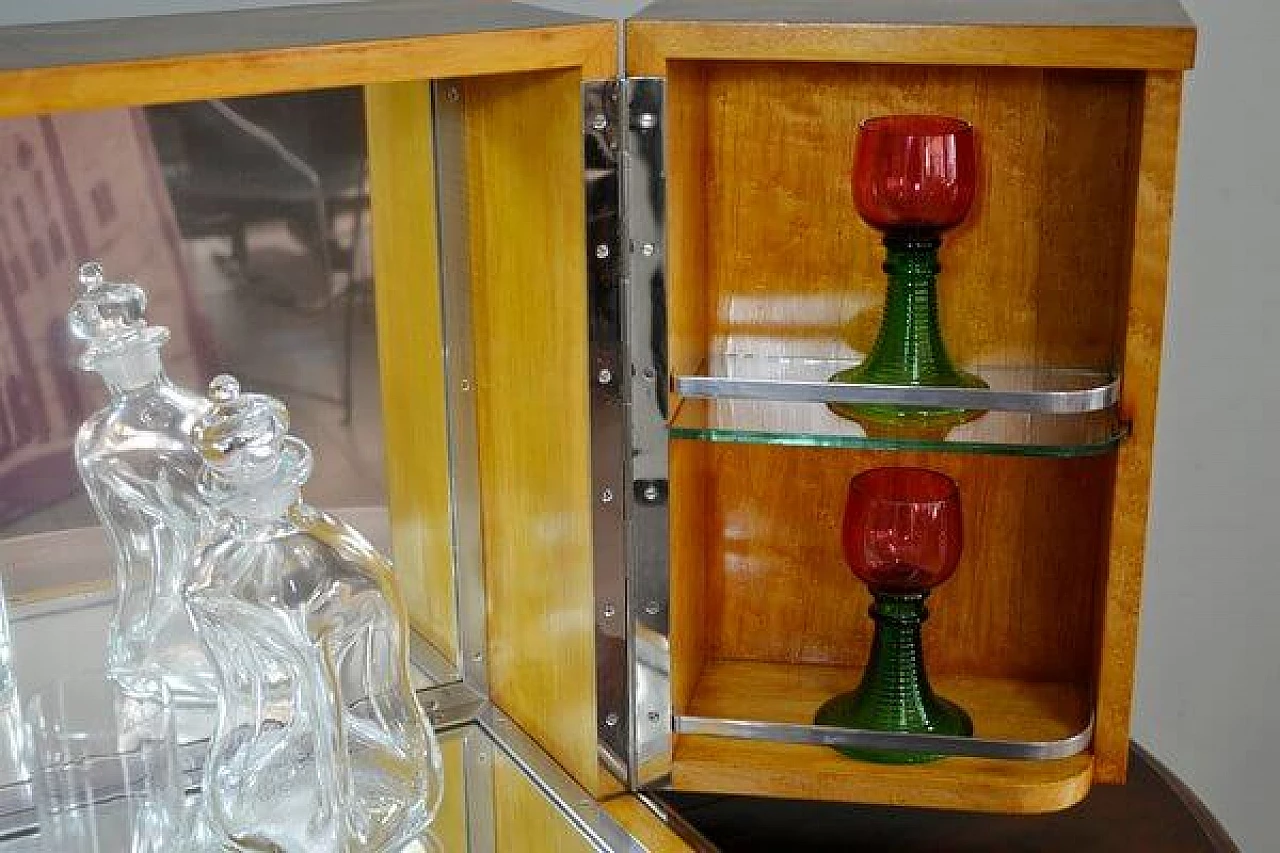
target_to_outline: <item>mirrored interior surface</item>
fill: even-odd
[[[14,683],[12,691],[0,698],[0,837],[29,832],[35,823],[29,782],[33,754],[24,714],[31,696],[59,679],[104,674],[102,651],[114,603],[113,595],[94,582],[48,588],[22,587],[9,599],[6,649]],[[423,708],[438,726],[446,727],[473,715],[474,708],[457,709],[442,691],[439,660],[416,649],[412,657],[412,678]],[[190,785],[198,786],[207,740],[216,721],[214,709],[178,708],[175,715],[180,757]],[[31,537],[49,542],[59,536],[59,546],[40,549],[49,559],[26,567],[47,578],[58,578],[63,563],[76,563],[75,553],[88,551],[105,556],[98,529],[84,529]],[[5,566],[5,579],[19,576],[12,566]],[[441,732],[442,739],[459,736]],[[68,558],[60,562],[53,556],[60,554]]]
[[[325,508],[386,508],[371,262],[362,92],[352,88],[138,108],[56,114],[0,122],[0,539],[97,524],[72,467],[71,447],[77,427],[107,399],[100,378],[77,369],[78,344],[67,335],[65,319],[79,262],[98,258],[114,280],[134,280],[149,292],[148,320],[173,332],[163,354],[171,379],[199,391],[216,373],[233,372],[245,387],[278,396],[290,407],[296,434],[311,444],[319,462],[308,488],[310,501]]]
[[[439,734],[445,773],[444,799],[428,831],[402,848],[401,853],[466,853],[507,849],[531,851],[553,849],[567,853],[587,853],[605,848],[582,832],[565,813],[565,804],[553,799],[519,765],[513,757],[478,724],[465,724]],[[118,804],[104,803],[95,807],[96,842],[101,850],[129,850],[129,836]],[[34,827],[15,829],[13,820],[0,835],[0,850],[4,853],[48,853]],[[495,848],[498,837],[510,838],[511,847]],[[193,807],[199,794],[194,792],[187,798]]]
[[[95,665],[111,610],[112,554],[75,469],[73,449],[77,429],[109,399],[101,377],[78,366],[81,344],[68,333],[67,313],[75,296],[77,266],[90,258],[103,262],[109,280],[135,281],[148,292],[147,319],[173,334],[162,353],[169,378],[200,393],[214,375],[232,373],[246,389],[271,394],[289,406],[292,432],[310,445],[317,461],[304,493],[311,504],[335,513],[367,536],[384,554],[392,555],[378,358],[363,89],[356,87],[0,120],[0,562],[8,599],[18,610],[36,600],[56,608],[48,599],[91,592],[98,597],[77,612],[93,651],[77,664]],[[432,680],[453,680],[456,667],[418,641],[419,657],[431,659]]]

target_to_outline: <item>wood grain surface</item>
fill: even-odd
[[[877,331],[885,290],[881,235],[863,223],[853,207],[850,172],[858,124],[869,116],[897,113],[951,114],[973,122],[979,143],[979,191],[967,222],[944,238],[940,287],[942,321],[951,354],[962,363],[1112,367],[1119,356],[1114,324],[1127,286],[1131,186],[1122,178],[1131,159],[1131,115],[1140,107],[1141,75],[1117,72],[742,63],[707,65],[705,193],[694,200],[673,195],[673,206],[705,204],[705,279],[672,276],[673,304],[682,305],[702,295],[710,318],[708,347],[733,352],[826,356],[868,351]],[[672,221],[698,223],[694,214],[681,210]]]
[[[954,757],[925,765],[888,766],[850,760],[828,747],[789,745],[684,734],[677,739],[673,775],[675,789],[682,790],[985,811],[1031,813],[1061,809],[1080,801],[1089,789],[1094,758],[1089,754],[1051,761],[1013,761]],[[808,723],[822,701],[857,685],[862,668],[799,666],[724,661],[708,665],[698,686],[690,711],[701,716]],[[987,737],[1037,740],[1062,738],[1077,733],[1087,721],[1087,690],[1076,684],[965,677],[941,676],[933,679],[935,690],[966,708],[973,716],[976,732]]]
[[[606,801],[604,807],[609,813],[643,849],[647,853],[689,853],[694,849],[671,829],[634,795],[621,795]]]
[[[593,574],[586,304],[579,70],[467,81],[464,90],[472,236],[471,252],[478,444],[489,635],[489,676],[492,699],[589,790],[597,788]]]
[[[616,26],[612,23],[593,23],[524,30],[452,34],[260,49],[240,52],[191,53],[147,59],[107,60],[94,64],[66,64],[47,67],[18,67],[0,71],[0,117],[295,91],[343,86],[496,74],[574,67],[590,78],[613,76],[616,68]]]
[[[445,405],[443,345],[436,232],[436,204],[430,87],[425,82],[370,85],[365,89],[374,249],[377,335],[389,506],[392,522],[393,557],[414,628],[451,661],[457,660],[458,642],[453,563],[447,427]]]
[[[707,659],[863,666],[872,634],[867,588],[849,571],[840,546],[840,525],[850,478],[865,469],[885,465],[925,466],[947,473],[960,484],[965,523],[964,551],[956,575],[933,594],[925,630],[925,656],[932,672],[1089,683],[1094,661],[1097,589],[1102,573],[1113,459],[1050,460],[941,454],[851,451],[716,444],[710,474],[709,499],[696,517],[705,525],[705,588],[698,603],[673,602],[673,643],[704,630]],[[696,539],[688,535],[673,551],[673,595],[699,595],[695,586],[680,579],[698,576]],[[683,466],[673,466],[673,495],[701,487]],[[685,624],[705,620],[705,628]]]
[[[495,850],[506,853],[595,853],[596,848],[515,763],[504,751],[494,750],[493,774]],[[454,848],[446,848],[447,853],[452,853]]]
[[[1131,233],[1131,293],[1126,314],[1121,411],[1132,422],[1132,438],[1120,449],[1110,521],[1109,569],[1102,589],[1097,687],[1098,725],[1095,741],[1100,781],[1117,783],[1125,779],[1144,564],[1160,369],[1164,332],[1164,313],[1183,83],[1178,73],[1148,74],[1141,115],[1133,122],[1139,133],[1136,203]]]
[[[462,731],[445,734],[440,737],[440,747],[444,770],[444,784],[443,797],[438,811],[430,826],[431,831],[442,847],[443,851],[467,851],[469,847],[464,752],[465,738],[478,736],[474,729],[469,728]]]

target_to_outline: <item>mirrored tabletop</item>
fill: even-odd
[[[613,818],[507,717],[457,682],[441,681],[429,652],[414,649],[414,676],[420,704],[437,729],[446,772],[443,803],[427,834],[404,848],[404,853],[516,851],[643,851]],[[56,679],[103,672],[108,623],[114,607],[114,594],[103,578],[100,564],[106,560],[94,545],[100,531],[67,531],[37,545],[43,561],[78,553],[95,555],[81,577],[34,570],[32,552],[0,547],[0,571],[5,581],[15,690],[0,703],[0,853],[43,851],[31,795],[29,734],[23,716],[27,697]],[[204,755],[214,715],[178,710],[180,758],[191,798],[197,798]],[[100,838],[100,850],[127,850],[125,839]],[[104,803],[100,834],[112,833],[111,803]]]

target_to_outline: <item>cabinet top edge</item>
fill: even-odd
[[[1124,27],[1190,29],[1195,25],[1178,0],[978,0],[855,0],[846,3],[829,0],[715,0],[658,0],[631,19],[644,22],[752,24],[866,24],[962,26]]]
[[[332,3],[60,22],[0,27],[0,71],[121,63],[212,54],[231,54],[356,43],[603,23],[603,19],[549,10],[506,0],[341,0]]]

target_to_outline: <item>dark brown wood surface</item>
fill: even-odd
[[[663,794],[663,799],[723,853],[755,853],[759,851],[892,851],[896,853],[1084,853],[1232,853],[1239,849],[1192,791],[1147,752],[1136,745],[1131,750],[1129,782],[1122,786],[1097,786],[1081,805],[1060,813],[1041,816],[1009,816],[688,794]]]

